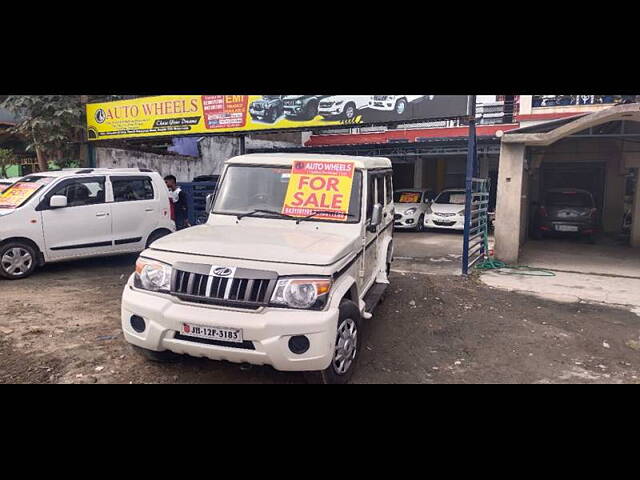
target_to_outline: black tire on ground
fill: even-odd
[[[154,231],[149,237],[146,243],[146,248],[149,248],[152,243],[157,240],[171,233],[170,231],[164,230],[157,230],[159,231]]]
[[[350,341],[345,345],[348,353],[347,358],[344,363],[336,360],[337,347],[334,349],[334,357],[328,368],[322,371],[308,372],[304,372],[308,383],[337,384],[344,384],[348,383],[352,376],[357,364],[360,354],[360,349],[362,345],[362,322],[359,310],[355,303],[349,300],[343,300],[340,305],[339,310],[338,329],[336,333],[336,347],[341,339],[340,332],[344,332],[355,331],[355,343]],[[338,372],[336,365],[341,366],[346,366],[346,368],[342,373]],[[344,364],[351,359],[349,366]]]
[[[307,106],[305,110],[305,120],[311,120],[315,118],[318,114],[318,104],[315,102],[310,102]]]
[[[154,351],[147,349],[134,345],[132,345],[134,351],[146,359],[154,362],[163,363],[173,363],[178,362],[181,358],[181,356],[175,353],[168,350],[162,351]]]
[[[36,250],[26,242],[16,241],[12,241],[0,246],[0,276],[10,280],[17,280],[29,277],[34,271],[38,262],[38,258]]]
[[[275,123],[278,118],[278,112],[276,108],[273,108],[269,116],[270,123]]]
[[[419,216],[418,222],[415,228],[415,231],[418,232],[422,232],[425,230],[424,223],[424,214]]]

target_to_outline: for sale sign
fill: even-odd
[[[345,221],[348,214],[355,167],[352,162],[308,160],[310,161],[294,161],[282,212],[288,215],[296,217],[305,217],[313,214],[313,218]]]

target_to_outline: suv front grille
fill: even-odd
[[[207,303],[234,306],[246,308],[257,308],[268,304],[277,280],[277,272],[243,269],[239,268],[235,270],[232,276],[228,277],[219,276],[211,273],[214,269],[211,265],[205,265],[182,263],[174,265],[171,283],[171,293],[184,300],[199,303]]]

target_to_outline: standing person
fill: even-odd
[[[188,204],[186,195],[177,184],[176,176],[169,175],[164,177],[165,183],[170,193],[170,198],[172,202],[172,216],[175,222],[177,231],[190,226],[188,218]]]

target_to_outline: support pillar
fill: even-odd
[[[507,263],[512,264],[517,264],[521,240],[521,230],[523,222],[526,226],[526,221],[523,217],[526,211],[524,207],[523,196],[526,192],[525,183],[527,179],[525,173],[525,144],[503,143],[501,145],[498,180],[495,227],[495,257]]]
[[[414,164],[414,188],[419,189],[423,188],[423,175],[424,161],[421,157],[417,157]]]
[[[630,241],[630,245],[636,248],[640,248],[640,177],[640,168],[637,169],[638,175],[636,175],[636,183],[634,196],[632,210],[632,225]]]

